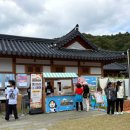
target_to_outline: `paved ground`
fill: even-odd
[[[98,116],[106,113],[102,112],[95,111],[85,112],[79,112],[73,111],[69,111],[67,112],[63,112],[55,113],[45,114],[31,115],[21,116],[19,120],[17,120],[17,121],[11,118],[9,122],[5,121],[1,115],[0,122],[0,130],[48,130],[46,129],[49,125],[50,126],[60,121],[67,120],[75,119],[78,118],[94,116]]]

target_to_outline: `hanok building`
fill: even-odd
[[[128,77],[128,65],[125,63],[121,63],[116,62],[112,63],[104,65],[103,69],[104,71],[104,77]]]
[[[94,75],[103,76],[103,68],[104,64],[105,64],[117,61],[123,60],[127,57],[123,55],[122,56],[122,52],[116,52],[110,51],[100,50],[93,44],[87,40],[83,34],[79,32],[78,25],[75,28],[65,35],[61,37],[52,39],[36,38],[25,37],[19,36],[3,35],[2,33],[0,36],[0,73],[4,73],[23,74],[39,73],[44,72],[74,72],[78,74],[79,75]]]

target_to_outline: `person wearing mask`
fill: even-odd
[[[110,114],[110,111],[113,116],[115,107],[116,95],[116,91],[111,82],[110,81],[105,89],[105,93],[107,98],[107,114]]]
[[[54,93],[54,89],[52,87],[50,82],[47,82],[46,93],[47,97],[48,96]]]
[[[123,83],[119,81],[117,81],[116,90],[117,94],[116,107],[116,113],[114,114],[119,114],[123,114],[123,110],[124,98],[124,88],[121,84]],[[120,113],[119,112],[119,105],[120,107]]]
[[[8,102],[7,113],[5,119],[5,120],[9,121],[9,117],[11,110],[13,112],[15,119],[18,119],[17,108],[17,99],[19,92],[18,88],[15,86],[16,84],[14,80],[9,80],[9,84],[10,88],[9,86],[6,91],[7,95]]]
[[[83,103],[83,98],[82,93],[83,95],[83,89],[81,85],[82,84],[77,83],[76,86],[75,92],[76,96],[75,95],[76,105],[76,109],[78,112],[79,108],[79,104],[80,102],[81,111],[83,111],[83,105],[82,101]]]
[[[83,106],[86,111],[89,111],[89,87],[87,83],[88,82],[83,82],[83,86],[82,84],[83,88]]]

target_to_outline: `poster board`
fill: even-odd
[[[20,88],[25,88],[29,87],[29,83],[28,80],[29,76],[26,74],[17,74],[16,78],[17,82],[17,86]]]
[[[46,113],[51,113],[63,111],[69,111],[77,109],[74,107],[76,106],[75,103],[75,96],[73,95],[66,96],[68,95],[64,96],[65,95],[61,96],[50,96],[46,97]]]
[[[90,89],[90,92],[92,90],[96,91],[97,85],[97,76],[80,76],[83,77],[88,84],[88,85]]]
[[[31,74],[31,93],[30,108],[33,109],[42,108],[42,74]]]
[[[95,76],[80,76],[82,77],[74,78],[73,79],[73,84],[80,83],[82,84],[83,82],[87,82],[88,86],[89,86],[90,90],[92,90],[96,91],[97,85],[97,78],[99,77]]]

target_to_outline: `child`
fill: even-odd
[[[98,87],[97,90],[98,91],[94,94],[96,99],[96,103],[98,107],[98,112],[100,110],[99,107],[100,106],[103,104],[102,89],[103,88]]]
[[[83,103],[82,105],[83,99],[82,95],[83,93],[83,89],[81,85],[82,84],[77,83],[76,86],[75,94],[76,94],[75,98],[76,102],[76,108],[77,112],[79,108],[79,104],[80,102],[81,111],[83,111]]]

